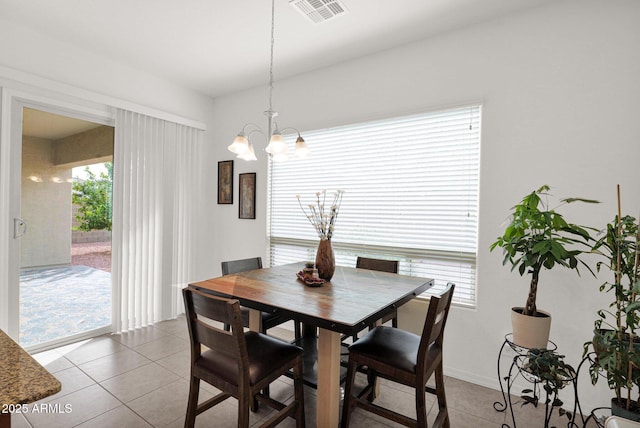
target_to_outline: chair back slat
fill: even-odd
[[[438,296],[431,296],[429,306],[421,338],[418,354],[418,362],[425,361],[426,354],[430,346],[435,343],[442,347],[444,331],[455,287],[454,283],[448,283],[445,291]]]
[[[246,356],[246,346],[239,301],[232,299],[227,299],[211,295],[187,286],[183,291],[184,300],[192,348],[198,353],[201,344],[207,347],[241,359]],[[226,331],[211,324],[208,320],[231,325],[230,331]]]
[[[263,266],[261,257],[256,257],[252,258],[229,261],[223,261],[221,264],[222,274],[225,275],[248,271],[258,269],[262,269]]]
[[[205,345],[208,349],[215,349],[232,356],[239,356],[239,350],[237,345],[237,341],[232,332],[227,331],[212,326],[200,320],[196,320],[194,332],[194,341],[199,344]]]
[[[202,291],[191,289],[191,296],[195,313],[206,318],[223,323],[230,323],[233,317],[232,310],[230,307],[233,303],[233,300],[226,299],[212,298],[212,295],[205,295]]]
[[[394,260],[389,260],[375,259],[362,257],[358,257],[356,261],[356,268],[360,268],[365,269],[383,272],[398,273],[398,261]]]

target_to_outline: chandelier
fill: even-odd
[[[270,45],[271,49],[270,56],[269,81],[269,104],[268,109],[264,113],[268,119],[268,130],[266,134],[270,136],[269,143],[265,150],[274,161],[280,161],[289,159],[288,148],[282,135],[282,131],[292,130],[299,134],[295,143],[294,158],[303,158],[309,155],[310,151],[300,133],[297,129],[289,127],[280,130],[277,123],[274,119],[278,116],[278,112],[273,110],[272,105],[272,98],[274,83],[273,74],[274,42],[275,0],[272,0],[271,39]],[[254,148],[251,142],[251,136],[257,133],[264,136],[265,134],[259,126],[253,123],[247,123],[238,134],[231,145],[228,146],[228,150],[236,154],[238,158],[249,161],[253,160],[257,160]]]

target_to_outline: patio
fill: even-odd
[[[26,347],[91,330],[111,324],[111,305],[110,242],[104,243],[74,244],[72,248],[72,261],[71,266],[24,270],[20,275],[20,345]]]

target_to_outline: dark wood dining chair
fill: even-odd
[[[377,271],[393,273],[398,273],[399,264],[397,260],[388,260],[368,258],[358,256],[356,262],[356,268],[359,268]]]
[[[349,347],[349,356],[341,427],[347,428],[352,411],[357,407],[409,427],[427,428],[427,422],[425,392],[437,395],[438,413],[432,426],[449,428],[450,424],[445,396],[442,355],[444,331],[455,287],[454,283],[449,283],[441,295],[431,297],[421,336],[396,328],[385,326],[378,326]],[[393,410],[374,404],[375,396],[375,388],[377,376],[415,388],[416,420],[412,419]],[[356,373],[361,366],[367,366],[367,385],[357,396],[352,393]],[[427,385],[427,381],[435,373],[435,388]]]
[[[356,268],[366,269],[371,270],[398,274],[399,262],[396,260],[387,260],[368,258],[358,256],[356,262]],[[382,319],[381,322],[383,324],[391,320],[393,328],[398,328],[397,310],[395,310],[390,314],[389,314]]]
[[[305,427],[303,383],[302,349],[286,342],[257,332],[249,331],[245,332],[243,327],[239,301],[217,297],[187,286],[183,292],[191,345],[191,355],[190,388],[184,428],[190,428],[194,426],[196,416],[230,397],[238,399],[238,427],[245,428],[249,426],[249,409],[257,410],[254,399],[278,410],[260,427],[274,427],[288,417],[295,417],[297,428]],[[294,399],[288,406],[261,393],[269,384],[293,368],[294,390]],[[199,388],[201,379],[223,392],[198,405]],[[231,325],[230,332],[216,327],[209,320]]]
[[[394,260],[388,260],[368,258],[358,256],[356,262],[356,268],[365,269],[375,271],[393,273],[397,274],[398,270],[399,262]],[[391,320],[394,328],[398,328],[397,314],[397,310],[394,309],[392,313],[385,315],[380,321],[381,325]],[[351,337],[353,343],[358,339],[358,333],[351,336],[345,335],[340,338],[342,342]],[[367,328],[370,330],[375,326],[371,325],[363,328],[361,331]],[[346,356],[346,353],[342,354]]]
[[[230,261],[222,261],[221,266],[223,275],[226,275],[258,269],[262,269],[263,266],[261,257],[255,257],[253,258],[242,259]],[[261,333],[267,334],[267,330],[290,320],[290,319],[279,315],[261,312]],[[243,324],[244,327],[249,327],[249,309],[247,308],[241,307],[241,311]],[[300,324],[298,322],[294,322],[294,334],[296,339],[299,339],[301,334]],[[229,325],[225,325],[225,329],[229,329]]]

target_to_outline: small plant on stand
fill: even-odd
[[[511,265],[511,270],[517,270],[521,276],[532,274],[525,306],[512,308],[512,328],[514,341],[517,345],[529,348],[543,348],[547,346],[551,319],[549,314],[538,309],[536,303],[540,272],[560,266],[576,271],[579,275],[579,264],[581,264],[593,274],[592,269],[579,258],[581,254],[591,248],[589,244],[593,239],[590,234],[591,228],[569,223],[556,208],[550,206],[547,200],[550,186],[544,185],[525,196],[512,210],[510,221],[503,234],[490,247],[491,251],[498,247],[502,247],[504,255],[502,265]],[[597,201],[580,198],[565,198],[560,200],[558,206],[576,202],[597,203]]]
[[[576,378],[575,370],[571,366],[564,362],[564,355],[559,354],[553,350],[534,348],[529,350],[528,355],[523,365],[523,370],[532,376],[535,385],[541,384],[545,392],[545,428],[549,427],[551,416],[556,408],[560,416],[565,416],[568,420],[572,420],[572,412],[568,412],[562,408],[564,403],[559,397],[559,391]],[[539,391],[532,389],[524,389],[521,398],[524,400],[523,405],[532,404],[537,407],[539,400]]]

